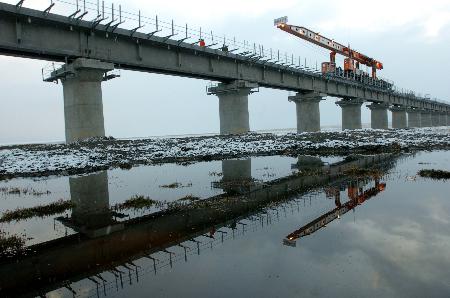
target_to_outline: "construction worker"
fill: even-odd
[[[228,52],[229,50],[227,45],[223,44],[223,47],[222,45],[221,49],[223,52]]]
[[[200,39],[199,42],[199,46],[201,47],[205,47],[206,45],[205,41],[203,40],[205,39]]]

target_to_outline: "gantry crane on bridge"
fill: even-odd
[[[323,48],[330,50],[330,62],[322,62],[322,75],[337,75],[342,76],[360,81],[365,82],[369,79],[381,81],[386,88],[387,89],[391,89],[393,84],[377,78],[377,70],[383,70],[383,63],[352,49],[349,45],[345,46],[342,44],[321,35],[307,28],[288,24],[288,17],[283,17],[281,18],[275,19],[274,24],[278,28],[284,31]],[[336,66],[336,55],[339,54],[344,56],[344,69]],[[366,65],[372,69],[372,76],[360,69],[360,65]]]
[[[336,208],[333,210],[321,216],[304,226],[288,235],[283,241],[283,244],[289,246],[296,246],[296,241],[300,238],[313,234],[333,221],[339,218],[351,210],[354,210],[357,206],[362,204],[371,198],[374,197],[386,189],[386,183],[380,181],[378,177],[375,177],[375,186],[365,190],[354,184],[350,184],[348,187],[348,196],[350,200],[343,204],[340,201],[340,190],[332,191],[336,198],[335,200]],[[331,195],[331,191],[328,188],[327,193]]]

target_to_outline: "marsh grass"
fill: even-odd
[[[343,172],[344,174],[353,177],[367,177],[372,176],[370,177],[377,176],[381,176],[382,173],[380,169],[372,168],[366,168],[352,167],[348,169],[347,169]]]
[[[13,221],[18,221],[27,219],[37,217],[41,218],[53,215],[62,213],[73,208],[74,204],[70,201],[66,201],[61,199],[56,202],[50,204],[44,205],[40,205],[35,207],[27,208],[19,208],[15,210],[8,210],[4,212],[0,219],[0,221],[5,223]]]
[[[160,188],[168,188],[173,189],[182,187],[182,184],[177,182],[176,182],[169,184],[165,185],[161,185]]]
[[[25,248],[26,239],[25,235],[10,235],[2,231],[0,231],[0,258],[6,257],[10,257],[18,255],[24,253],[26,249]]]
[[[194,202],[200,200],[200,198],[192,195],[191,193],[190,195],[188,195],[179,199],[178,200],[178,201],[185,202]]]
[[[158,205],[158,201],[154,200],[147,196],[137,195],[136,195],[121,203],[117,204],[112,207],[113,210],[118,210],[120,211],[134,209],[134,210],[141,209],[147,209]]]
[[[429,169],[423,169],[418,172],[418,174],[419,176],[425,178],[429,178],[437,180],[445,180],[450,179],[450,172],[448,171],[439,170]]]
[[[0,193],[6,194],[9,195],[26,195],[39,196],[48,195],[52,193],[49,190],[45,191],[41,191],[31,188],[8,187],[0,187]]]

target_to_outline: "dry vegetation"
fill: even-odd
[[[41,218],[53,215],[62,213],[73,208],[74,204],[70,201],[60,200],[50,204],[45,205],[41,205],[29,208],[19,208],[15,210],[8,210],[4,212],[0,219],[0,222],[7,222],[23,220],[35,217],[39,217]]]
[[[425,178],[429,178],[433,179],[444,180],[450,179],[450,172],[447,171],[430,169],[426,170],[425,169],[418,172],[418,175]]]

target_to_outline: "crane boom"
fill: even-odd
[[[316,33],[311,30],[304,27],[292,25],[287,24],[287,17],[286,17],[275,20],[275,25],[280,29],[295,36],[329,50],[331,51],[330,58],[331,62],[334,63],[336,54],[340,54],[351,60],[346,60],[346,69],[348,64],[349,69],[354,70],[350,65],[351,62],[353,65],[353,60],[361,64],[368,66],[372,68],[372,77],[376,78],[376,70],[380,70],[384,68],[382,63],[359,52],[352,50],[349,46],[345,46],[333,40]]]
[[[356,208],[356,206],[363,204],[366,201],[378,195],[378,194],[386,189],[386,183],[380,183],[377,179],[375,182],[375,186],[369,189],[358,194],[356,189],[356,193],[349,188],[350,195],[349,196],[350,200],[341,206],[339,202],[339,204],[336,208],[331,211],[326,213],[304,226],[288,235],[283,241],[284,244],[290,246],[296,246],[296,240],[314,233],[327,225],[336,219],[350,211]]]

